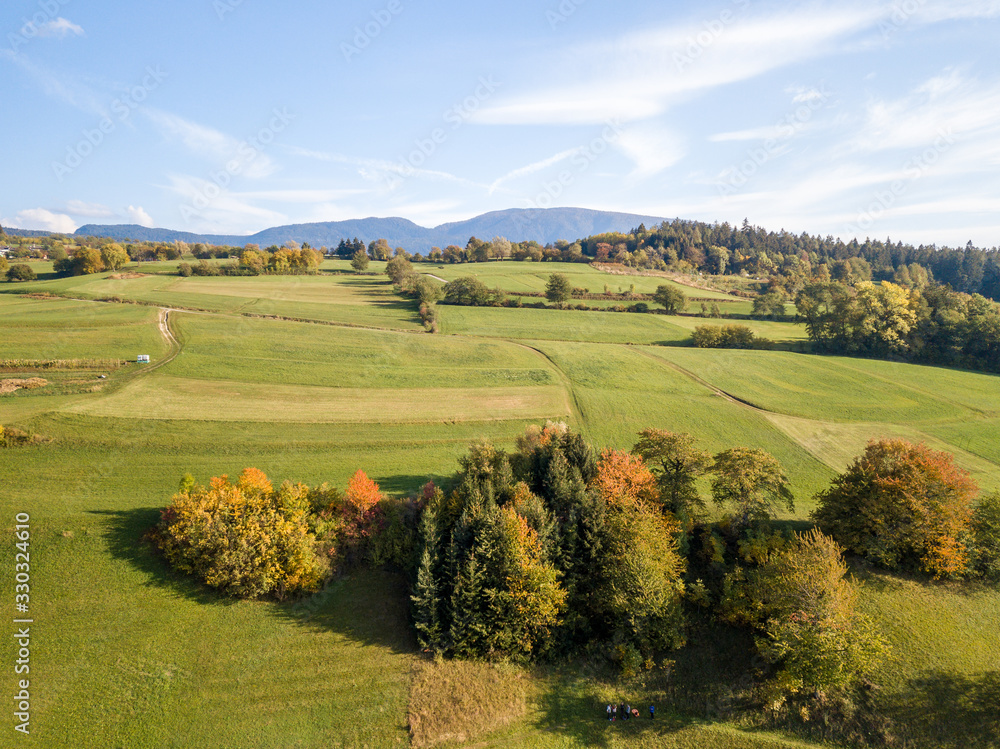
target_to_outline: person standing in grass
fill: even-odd
[[[651,704],[649,708],[650,719],[654,719],[655,711],[655,706]]]
[[[612,705],[612,715],[611,719],[613,723],[616,720],[617,714],[617,705]]]
[[[631,705],[630,704],[626,704],[626,717],[630,720],[632,716],[632,712]]]
[[[609,702],[606,709],[607,715],[609,722],[612,722],[613,718],[612,717],[612,707],[610,703]]]

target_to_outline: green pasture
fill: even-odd
[[[566,275],[574,288],[581,288],[591,293],[624,293],[631,290],[638,293],[651,294],[661,285],[672,286],[684,292],[686,296],[725,301],[733,301],[739,298],[722,292],[692,287],[662,276],[632,275],[620,275],[607,273],[582,263],[500,261],[493,261],[486,263],[439,264],[419,263],[414,266],[417,272],[449,281],[462,277],[474,276],[491,288],[500,288],[514,295],[520,292],[544,292],[551,273],[560,273]]]
[[[172,324],[184,345],[181,354],[165,370],[171,374],[190,378],[373,389],[396,388],[509,387],[549,385],[559,382],[549,362],[535,351],[509,341],[457,339],[452,337],[350,328],[292,322],[178,312],[171,314]]]
[[[796,496],[795,520],[807,519],[813,497],[874,436],[900,436],[951,451],[985,488],[1000,487],[1000,390],[996,376],[941,368],[774,351],[700,350],[688,345],[693,326],[713,321],[695,317],[501,308],[439,307],[442,336],[420,333],[411,302],[392,297],[389,285],[373,276],[191,278],[163,275],[113,281],[104,275],[36,282],[32,290],[212,309],[213,313],[169,312],[173,348],[160,332],[156,307],[0,294],[0,358],[130,358],[148,352],[154,364],[112,371],[97,391],[43,389],[0,396],[0,422],[52,438],[49,444],[0,452],[1,510],[6,531],[0,562],[10,562],[13,514],[31,515],[33,660],[38,685],[32,708],[32,745],[44,747],[405,746],[415,657],[402,581],[384,572],[348,576],[306,605],[223,600],[167,568],[142,538],[187,471],[200,481],[255,465],[274,479],[340,485],[361,467],[387,491],[409,495],[429,480],[446,481],[471,442],[483,436],[508,449],[529,424],[564,417],[598,447],[629,448],[645,426],[693,433],[706,451],[741,445],[766,448],[782,461]],[[912,747],[989,747],[995,739],[1000,594],[995,588],[942,584],[857,570],[866,585],[861,601],[893,643],[893,656],[878,679],[884,708],[910,730]],[[525,670],[525,705],[501,725],[439,745],[495,747],[704,747],[768,749],[810,744],[717,721],[694,721],[668,705],[656,684],[621,684],[581,669]],[[602,707],[609,699],[657,700],[658,718],[608,726]],[[758,334],[798,347],[805,337],[802,325],[749,321]],[[523,276],[519,283],[543,285],[556,264],[479,264]],[[336,325],[244,317],[265,308],[289,317],[313,317]],[[0,659],[9,664],[13,654],[9,620],[0,629]],[[443,267],[459,275],[476,265]]]
[[[166,346],[156,327],[158,310],[130,305],[112,305],[70,300],[44,300],[0,294],[0,359],[97,359],[114,358],[135,360],[137,354],[148,354],[154,359],[166,352]]]

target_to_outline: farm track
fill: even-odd
[[[568,397],[566,403],[566,407],[570,417],[577,415],[581,422],[585,421],[585,413],[581,404],[577,398],[570,378],[554,360],[546,353],[542,350],[514,339],[500,339],[520,347],[531,351],[545,360],[555,371],[561,380],[565,391]]]

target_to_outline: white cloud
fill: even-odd
[[[15,54],[11,49],[0,49],[0,58],[10,61],[28,75],[46,95],[59,100],[81,111],[99,116],[107,116],[107,111],[103,103],[90,87],[71,76],[54,72],[29,60],[24,54]]]
[[[206,233],[239,234],[253,233],[247,227],[264,228],[288,223],[288,218],[285,214],[259,206],[235,193],[219,189],[215,182],[189,175],[168,175],[169,184],[160,186],[181,199],[177,205],[178,216],[176,229]]]
[[[148,108],[143,112],[169,140],[179,140],[189,151],[212,162],[214,168],[227,168],[233,174],[254,179],[265,178],[277,171],[277,166],[271,157],[244,141],[215,129],[158,109]]]
[[[38,36],[45,37],[54,37],[63,38],[72,33],[73,35],[80,36],[84,35],[83,28],[62,17],[59,17],[34,27]]]
[[[13,228],[48,231],[56,233],[70,234],[74,232],[79,225],[68,215],[54,212],[42,208],[20,210],[13,219],[3,219],[2,223]]]
[[[946,70],[940,75],[930,78],[908,94],[895,99],[875,99],[868,103],[863,124],[854,137],[845,142],[846,149],[870,153],[892,149],[914,150],[930,147],[943,136],[961,142],[979,141],[978,146],[995,149],[1000,140],[1000,83],[984,84],[974,79],[967,79],[957,70]]]
[[[750,79],[778,68],[838,50],[837,43],[877,22],[886,12],[878,7],[822,8],[812,7],[790,13],[746,20],[736,19],[723,24],[717,34],[707,34],[703,24],[682,28],[664,28],[626,35],[610,42],[573,47],[559,59],[544,65],[556,82],[549,88],[491,102],[471,119],[486,124],[540,124],[599,123],[614,115],[630,121],[659,115],[678,102],[712,88]]]
[[[150,216],[141,206],[137,207],[129,205],[126,210],[127,215],[131,223],[137,224],[146,227],[150,227],[154,226],[154,221]]]
[[[1000,0],[922,0],[913,15],[918,21],[926,23],[934,23],[953,20],[988,18],[995,18],[1000,16]],[[896,20],[905,20],[906,16],[899,16],[900,10],[894,10]]]
[[[117,214],[110,208],[101,204],[93,203],[88,203],[78,200],[69,200],[66,205],[65,210],[72,215],[90,218],[112,218]]]
[[[351,156],[336,153],[319,151],[290,146],[284,149],[290,153],[317,161],[342,164],[357,167],[357,173],[367,181],[379,184],[391,192],[403,184],[404,180],[413,177],[420,177],[428,180],[450,182],[469,187],[474,187],[488,190],[489,186],[446,172],[421,168],[410,164],[404,160],[394,161]]]
[[[370,193],[370,190],[358,189],[276,189],[272,190],[248,191],[234,191],[232,195],[250,200],[265,200],[300,204],[327,203],[347,198]]]
[[[649,125],[633,125],[625,128],[614,141],[614,145],[636,164],[631,176],[638,178],[648,177],[659,173],[675,165],[685,156],[686,150],[682,139],[671,132]]]
[[[489,194],[493,194],[502,184],[543,170],[549,167],[581,152],[582,147],[576,147],[571,149],[565,150],[547,158],[543,159],[513,170],[507,173],[494,181],[489,188]]]

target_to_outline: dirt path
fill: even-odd
[[[448,283],[448,281],[447,280],[440,277],[430,273],[424,273],[424,275],[439,281],[443,283]]]
[[[174,334],[170,327],[169,313],[176,310],[169,308],[160,308],[158,319],[158,328],[169,348],[169,352],[166,358],[148,367],[144,368],[143,373],[147,374],[160,368],[172,362],[181,352],[182,346]]]

